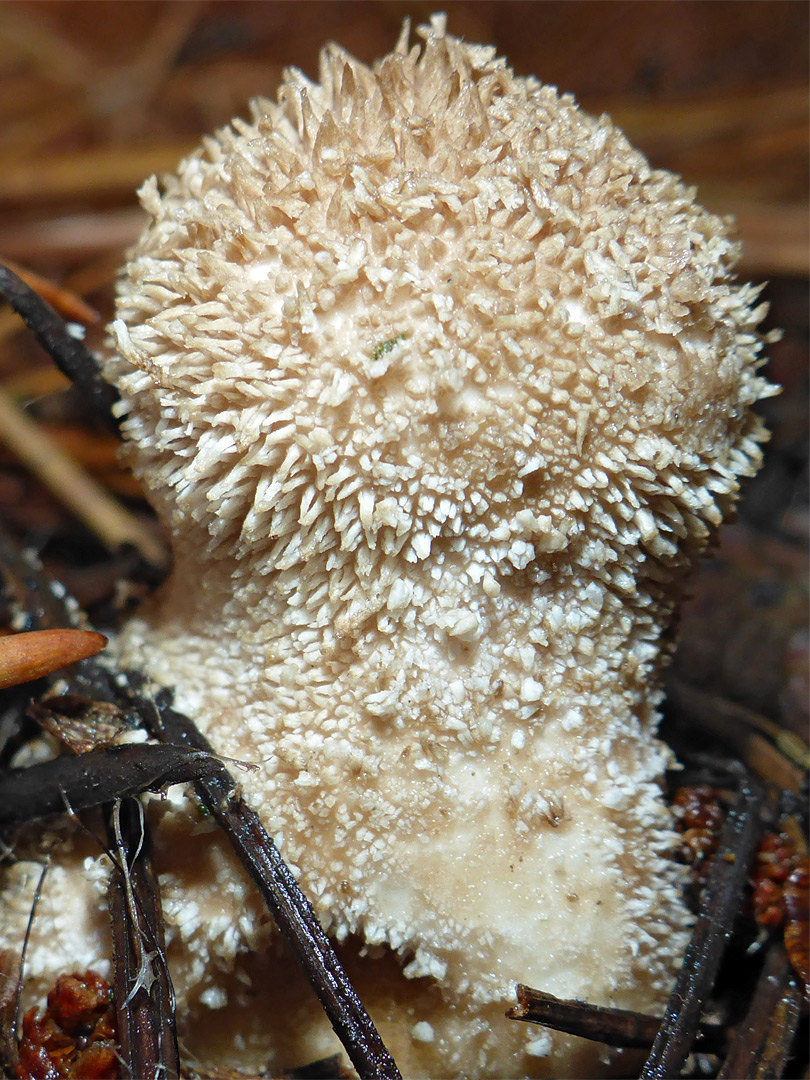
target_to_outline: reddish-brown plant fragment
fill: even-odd
[[[680,858],[693,868],[695,885],[701,886],[708,873],[712,858],[717,848],[719,832],[725,817],[725,813],[718,790],[706,785],[680,787],[675,793],[672,808],[678,830],[682,835]]]
[[[84,975],[74,974],[60,976],[55,987],[48,995],[48,1007],[41,1017],[35,1008],[29,1009],[24,1016],[16,1073],[18,1080],[117,1080],[119,1071],[114,1010],[111,1005],[109,984],[94,972],[88,971]]]
[[[753,915],[758,925],[764,927],[777,927],[783,924],[785,916],[785,907],[783,895],[783,885],[793,869],[796,846],[790,836],[784,833],[767,833],[762,839],[757,852],[754,871],[751,884],[753,888],[752,899]]]
[[[784,936],[786,949],[793,969],[802,981],[805,997],[810,997],[810,965],[808,961],[808,919],[810,903],[810,861],[806,858],[799,858],[787,878],[783,887],[783,899],[786,916]]]

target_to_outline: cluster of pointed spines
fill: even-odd
[[[208,530],[212,545],[284,569],[337,549],[374,567],[381,556],[423,561],[437,535],[477,537],[483,560],[498,564],[520,543],[555,552],[582,533],[588,563],[604,550],[603,566],[648,559],[679,564],[696,551],[733,499],[739,476],[755,470],[762,430],[744,416],[749,403],[767,392],[756,372],[760,343],[754,291],[728,284],[735,251],[723,224],[694,205],[692,194],[668,174],[653,172],[607,120],[592,121],[550,88],[514,76],[492,49],[465,45],[433,26],[421,51],[404,43],[371,70],[332,45],[322,55],[319,85],[288,71],[277,102],[256,101],[253,123],[235,121],[182,166],[161,200],[153,184],[143,198],[155,220],[131,262],[118,323],[119,379],[141,412],[128,423],[152,475],[150,487],[173,486],[179,512]],[[482,427],[503,424],[502,447],[487,434],[455,453],[451,418],[443,429],[458,465],[418,441],[432,427],[431,408],[406,393],[392,427],[385,385],[421,363],[423,393],[450,393],[454,366],[490,411]],[[509,382],[511,416],[487,385]],[[542,475],[532,495],[523,494],[523,477]],[[374,350],[395,341],[384,363]],[[478,477],[469,461],[486,459]]]

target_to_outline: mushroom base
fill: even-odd
[[[428,596],[417,622],[394,636],[379,634],[387,615],[372,612],[335,642],[327,619],[320,631],[297,626],[297,610],[273,595],[272,577],[248,588],[184,587],[180,573],[143,619],[131,621],[118,645],[123,660],[146,668],[160,684],[177,683],[177,701],[224,756],[251,766],[236,775],[335,942],[356,941],[346,952],[368,1007],[407,1076],[566,1076],[603,1074],[602,1050],[510,1021],[504,1017],[518,980],[564,998],[650,1011],[662,1008],[684,948],[690,919],[679,891],[681,870],[666,855],[673,838],[658,782],[672,755],[657,739],[651,619],[600,597],[602,622],[586,669],[580,662],[581,639],[558,624],[553,648],[515,645],[555,619],[564,584],[543,591],[506,576],[487,616],[498,632],[471,644],[424,631],[440,622],[443,604],[453,603],[451,568],[447,587]],[[260,902],[214,825],[179,791],[152,805],[152,820],[178,994],[192,1047],[202,1058],[226,1048],[210,1038],[209,1008],[226,1008],[237,1020],[227,1058],[280,1067],[331,1053],[332,1037],[305,994],[297,1007],[286,988],[290,961],[275,958],[278,941]],[[564,608],[585,623],[595,595],[569,583]],[[240,624],[242,639],[210,628]],[[220,617],[211,617],[212,600],[227,594]],[[188,609],[207,606],[206,620]]]
[[[387,949],[375,949],[373,959],[358,939],[350,939],[338,948],[339,957],[405,1077],[467,1076],[476,1078],[622,1076],[634,1074],[638,1053],[612,1050],[598,1044],[505,1019],[505,1010],[514,1003],[514,998],[472,1009],[447,1002],[433,979],[403,979],[401,960]],[[197,1002],[190,1006],[180,1027],[183,1044],[190,1057],[208,1065],[244,1070],[256,1075],[266,1070],[272,1075],[342,1051],[338,1041],[294,961],[284,950],[272,949],[268,953],[240,956],[232,976],[223,983],[228,1003],[214,1012]]]

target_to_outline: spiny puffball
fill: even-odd
[[[406,1076],[587,1076],[605,1069],[591,1045],[504,1019],[517,980],[566,998],[658,1012],[666,999],[690,928],[659,780],[672,758],[656,737],[662,631],[669,625],[682,577],[759,462],[763,428],[749,407],[770,390],[761,377],[758,290],[735,283],[728,223],[701,209],[679,178],[652,168],[607,118],[591,118],[553,88],[514,74],[494,50],[450,37],[439,17],[370,68],[331,44],[322,52],[319,84],[288,70],[276,102],[260,99],[165,178],[145,184],[141,198],[152,219],[123,271],[107,374],[121,391],[130,460],[171,535],[176,565],[166,586],[121,633],[118,656],[168,686],[222,755],[254,765],[239,780],[341,950],[371,1013]],[[200,1058],[255,1068],[289,1066],[335,1050],[334,1040],[226,844],[188,794],[173,792],[150,809],[169,931],[169,953],[187,1044]],[[38,921],[53,959],[32,954],[32,973],[43,979],[86,931],[62,928],[62,947],[43,913]],[[85,874],[77,855],[65,854],[64,873]]]

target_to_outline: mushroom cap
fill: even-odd
[[[732,282],[737,250],[726,221],[703,210],[676,176],[652,168],[606,117],[592,118],[551,87],[514,75],[493,49],[457,41],[436,18],[421,50],[401,39],[395,51],[369,69],[332,44],[322,52],[319,85],[289,69],[275,101],[254,100],[251,121],[235,120],[181,164],[177,175],[147,182],[140,195],[153,219],[123,270],[114,332],[117,352],[107,365],[124,398],[133,462],[173,532],[194,535],[213,552],[292,568],[327,550],[351,553],[366,570],[383,553],[421,562],[439,536],[478,544],[482,567],[524,565],[538,553],[562,552],[621,584],[628,561],[678,564],[697,550],[737,489],[737,477],[755,470],[763,428],[747,407],[768,392],[757,371],[763,306],[752,307],[757,290]]]

